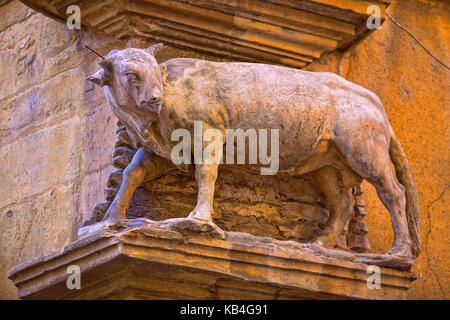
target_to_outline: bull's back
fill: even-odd
[[[297,159],[301,162],[311,155],[320,139],[325,135],[330,135],[337,110],[342,113],[342,107],[348,98],[345,87],[350,84],[336,75],[328,73],[317,73],[270,65],[246,63],[222,63],[190,59],[186,61],[186,68],[179,68],[183,59],[176,59],[177,73],[164,88],[164,100],[167,107],[176,110],[177,127],[190,128],[194,120],[202,121],[212,128],[227,129],[279,129],[280,166],[288,168],[300,164],[286,160],[283,166],[283,159]],[[363,100],[361,94],[355,94]]]

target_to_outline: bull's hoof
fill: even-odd
[[[400,257],[411,258],[413,257],[411,249],[409,246],[395,246],[386,254],[388,255]]]
[[[356,253],[355,256],[357,262],[385,267],[398,269],[401,270],[405,270],[409,271],[413,265],[414,261],[413,257],[408,257],[396,255],[385,254],[363,253]]]
[[[216,237],[221,239],[225,239],[226,235],[224,231],[221,229],[214,223],[210,220],[201,220],[189,217],[185,218],[176,218],[164,220],[159,222],[159,227],[162,229],[169,229],[173,230],[186,231],[196,233],[202,233],[207,234],[213,237]]]
[[[212,222],[211,219],[212,214],[211,210],[207,209],[198,209],[196,208],[191,212],[187,218],[196,220],[204,222]]]
[[[109,219],[102,221],[86,226],[81,227],[78,231],[78,239],[97,233],[116,233],[124,230],[128,228],[129,224],[132,220],[124,219]]]
[[[111,222],[120,220],[126,218],[126,209],[123,208],[115,205],[112,203],[106,213],[102,220],[102,222],[108,221]]]

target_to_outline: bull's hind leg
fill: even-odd
[[[406,257],[412,257],[411,246],[411,241],[408,230],[406,214],[406,201],[404,187],[396,181],[390,164],[389,147],[389,142],[384,139],[380,132],[377,136],[373,130],[372,135],[366,133],[367,139],[370,143],[358,143],[348,144],[347,142],[352,140],[349,138],[340,140],[336,143],[340,150],[344,150],[343,154],[351,168],[361,177],[368,181],[374,186],[381,201],[389,212],[391,217],[391,221],[394,232],[394,239],[393,246],[389,253],[395,255]]]
[[[389,253],[390,254],[408,257],[412,257],[411,246],[411,242],[408,229],[406,214],[405,212],[406,202],[404,187],[397,182],[391,168],[388,164],[384,171],[375,179],[369,180],[375,188],[380,199],[389,212],[391,217],[391,221],[394,232],[394,239],[393,246]]]
[[[327,166],[312,173],[321,192],[325,195],[329,212],[329,217],[322,232],[314,239],[314,243],[330,248],[333,248],[338,245],[338,237],[342,232],[353,211],[352,204],[352,200],[349,193],[349,188],[344,181],[344,172],[332,166]]]

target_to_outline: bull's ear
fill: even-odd
[[[108,84],[107,77],[105,77],[105,71],[101,69],[102,70],[100,70],[94,74],[88,77],[87,76],[87,80],[91,81],[97,85],[101,87]]]
[[[98,58],[97,61],[97,62],[104,70],[108,72],[112,72],[113,70],[113,65],[111,60],[107,58],[102,59]]]
[[[159,53],[163,47],[163,43],[157,43],[152,45],[146,49],[144,50],[146,51],[153,56],[155,56],[155,54]]]

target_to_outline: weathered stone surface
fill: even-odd
[[[60,248],[76,239],[76,230],[80,220],[77,210],[77,204],[76,189],[72,182],[61,183],[53,185],[50,189],[32,196],[22,197],[18,202],[0,207],[0,278],[0,297],[4,299],[17,297],[17,292],[12,283],[6,280],[6,271],[15,265],[40,255],[48,253],[56,248]]]
[[[38,59],[40,36],[40,31],[42,26],[39,15],[33,15],[19,24],[14,24],[6,30],[0,33],[0,45],[1,51],[0,62],[2,66],[2,71],[0,74],[0,99],[10,96],[14,93],[18,92],[22,89],[28,87],[32,84],[38,83],[42,69],[42,57]],[[34,32],[30,32],[32,29]]]
[[[78,175],[79,165],[79,159],[78,152],[80,144],[79,134],[78,134],[80,127],[77,118],[65,121],[58,125],[40,130],[34,134],[0,148],[0,180],[9,182],[4,184],[3,190],[0,194],[0,206],[4,206],[10,204],[48,189],[55,185],[71,181]]]
[[[59,197],[57,202],[49,202],[46,206],[46,217],[54,220],[39,220],[37,224],[52,225],[51,233],[62,239],[74,239],[73,228],[77,228],[86,217],[85,207],[90,212],[94,205],[90,202],[101,201],[103,196],[104,179],[97,180],[95,173],[99,176],[107,175],[105,169],[110,162],[114,144],[115,119],[109,123],[110,109],[98,107],[105,103],[103,93],[87,83],[85,77],[97,68],[96,56],[83,47],[85,43],[99,52],[126,46],[126,42],[120,42],[110,37],[84,31],[82,42],[77,42],[77,34],[68,32],[65,25],[38,14],[29,15],[24,12],[34,12],[18,1],[12,1],[0,7],[1,12],[0,21],[5,28],[0,31],[0,71],[0,145],[2,164],[0,171],[3,192],[0,201],[0,213],[8,217],[6,208],[30,201],[43,201],[44,194],[53,188],[62,188],[62,184],[72,182],[73,199]],[[22,248],[20,242],[11,241],[8,233],[0,234],[0,242],[9,248],[0,258],[3,263],[0,267],[0,298],[14,299],[18,297],[15,287],[4,275],[11,266],[10,262],[19,263],[48,251],[45,242],[49,239],[37,232],[32,232]],[[106,136],[96,135],[97,139],[84,147],[83,141],[96,126],[104,128]],[[64,205],[74,205],[78,216],[69,222],[61,217],[64,211],[71,215],[66,209],[60,209]],[[29,217],[25,207],[22,214],[16,216],[18,224],[27,224]],[[167,52],[169,56],[191,54],[185,50],[174,49]],[[35,57],[29,70],[24,64],[35,52]],[[95,165],[83,167],[83,159],[90,158]],[[65,242],[47,242],[54,248],[64,246]],[[26,229],[10,229],[24,237]],[[18,251],[24,252],[18,259],[10,259]],[[24,72],[17,76],[18,69]],[[94,181],[100,184],[95,188]],[[38,153],[34,145],[39,147]]]
[[[320,230],[318,224],[326,219],[328,214],[326,210],[315,205],[321,199],[317,192],[311,188],[311,181],[306,177],[296,179],[285,177],[280,184],[278,177],[260,176],[225,167],[220,170],[216,186],[214,206],[215,209],[213,219],[223,230],[247,232],[259,236],[268,236],[280,239],[293,239],[303,241],[309,240]],[[197,184],[192,176],[187,176],[180,173],[166,176],[155,181],[146,183],[132,200],[129,216],[143,216],[156,220],[179,217],[185,217],[196,206]],[[290,197],[290,201],[286,201],[293,192],[297,194],[297,202]],[[270,197],[270,191],[277,190],[276,195],[277,199]],[[297,192],[301,189],[305,192]]]
[[[2,18],[0,21],[0,32],[4,31],[13,25],[23,21],[24,20],[34,13],[36,13],[34,10],[22,4],[18,1],[10,1],[5,4],[0,4],[0,15]]]
[[[109,174],[113,171],[114,167],[110,166],[105,167],[105,168],[94,171],[83,178],[81,185],[81,194],[80,198],[79,209],[80,218],[83,222],[87,218],[89,213],[91,212],[97,202],[102,202],[104,194],[102,189],[97,186],[102,185],[106,185]]]
[[[116,139],[115,133],[117,120],[109,108],[106,104],[101,104],[96,108],[94,112],[83,119],[82,124],[82,148],[81,152],[82,162],[82,167],[84,171],[89,172],[102,168],[112,163],[112,147]]]
[[[2,146],[35,131],[44,126],[51,126],[71,117],[81,108],[84,92],[84,82],[81,80],[85,73],[80,68],[76,68],[55,76],[55,77],[35,86],[10,100],[5,100],[2,108],[0,114],[2,121],[0,125],[0,140]],[[71,85],[67,86],[68,81]]]
[[[1,253],[0,258],[0,299],[14,299],[18,297],[15,287],[4,275],[11,266],[63,246],[76,238],[76,230],[83,220],[81,186],[84,181],[99,198],[103,198],[103,190],[94,187],[91,179],[90,187],[85,176],[103,170],[102,165],[86,173],[82,167],[82,145],[83,119],[95,111],[95,107],[104,102],[102,96],[86,87],[86,70],[95,65],[95,57],[83,50],[83,46],[77,44],[76,35],[68,32],[65,25],[38,14],[18,1],[12,1],[0,6],[0,157],[2,162],[0,168],[1,189],[0,208],[2,234],[0,234]],[[92,47],[120,46],[120,42],[105,36],[93,36],[87,32],[83,35],[86,41],[95,42]],[[98,163],[110,163],[113,142],[104,154],[97,154]],[[98,124],[107,123],[107,115],[100,116],[100,112],[96,116]],[[109,143],[105,138],[102,146]],[[64,197],[58,194],[64,191]]]
[[[226,241],[193,233],[160,229],[159,224],[143,219],[104,225],[73,243],[48,255],[34,259],[11,270],[8,275],[19,289],[19,297],[26,299],[233,299],[353,299],[404,299],[411,282],[415,280],[414,274],[381,267],[381,290],[370,290],[367,285],[369,265],[352,260],[356,256],[343,252],[339,254],[316,245],[277,241],[270,238],[255,237],[247,234],[232,232],[226,234]],[[81,290],[67,290],[67,266],[77,264],[81,270]]]

